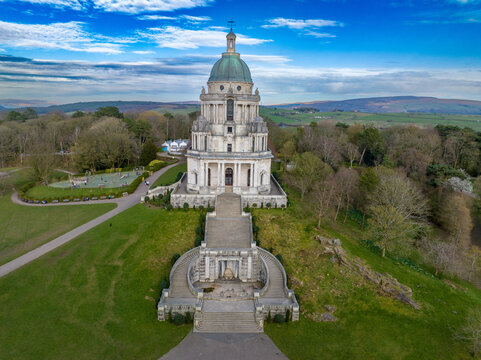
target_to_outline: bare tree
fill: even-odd
[[[386,249],[393,250],[404,251],[407,247],[415,234],[423,228],[428,214],[428,206],[426,200],[416,185],[406,178],[397,174],[382,176],[375,190],[369,197],[370,204],[368,210],[371,215],[369,230],[373,240],[379,244],[382,250],[382,255],[384,258]]]
[[[477,308],[471,310],[467,315],[465,324],[455,333],[454,338],[467,342],[470,346],[472,354],[476,357],[480,354],[481,348],[481,309]]]
[[[347,159],[349,160],[351,169],[353,167],[353,163],[360,158],[360,155],[358,146],[350,142],[344,146],[344,153]]]

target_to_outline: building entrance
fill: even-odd
[[[228,186],[232,186],[233,184],[233,172],[232,168],[227,168],[225,171],[225,185]]]

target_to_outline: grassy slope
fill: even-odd
[[[405,305],[392,299],[376,295],[376,289],[345,269],[331,263],[328,257],[322,255],[320,245],[312,238],[317,233],[314,220],[295,204],[284,212],[279,209],[256,210],[260,232],[261,245],[268,249],[273,246],[275,254],[280,253],[283,257],[290,284],[298,296],[303,314],[300,322],[284,326],[267,324],[266,332],[291,360],[304,359],[338,359],[342,358],[359,359],[451,359],[468,358],[468,353],[464,344],[453,341],[452,330],[463,322],[468,309],[474,306],[481,306],[481,291],[463,282],[464,291],[454,289],[437,279],[431,278],[407,266],[395,264],[391,259],[383,259],[358,243],[359,233],[353,224],[334,224],[332,228],[322,231],[324,235],[341,238],[344,247],[349,253],[361,257],[377,271],[390,273],[400,281],[413,289],[414,297],[424,308],[420,311],[416,311]],[[305,314],[325,312],[323,305],[334,305],[338,308],[334,315],[340,319],[334,323],[318,323],[306,318]]]
[[[138,205],[112,219],[112,228],[106,222],[84,234],[77,239],[0,280],[0,359],[48,359],[155,359],[177,344],[191,329],[191,325],[178,328],[168,323],[161,323],[156,320],[155,304],[159,297],[159,281],[169,273],[171,257],[175,253],[182,253],[192,246],[195,228],[198,224],[198,212],[154,210]]]
[[[187,171],[187,165],[186,163],[182,163],[173,167],[168,170],[157,179],[154,184],[151,185],[151,189],[157,186],[164,186],[169,185],[174,183],[179,172],[183,172],[182,173]]]
[[[438,124],[449,125],[456,125],[462,128],[469,127],[477,131],[481,131],[481,116],[471,115],[460,115],[419,113],[395,113],[373,114],[350,112],[332,112],[300,113],[294,114],[295,110],[265,108],[261,108],[261,115],[269,116],[276,123],[283,123],[291,125],[297,125],[308,124],[313,121],[325,121],[342,122],[350,124],[371,124],[382,127],[387,127],[397,125],[416,124],[422,126],[434,126]],[[315,116],[323,116],[327,119],[316,119]]]
[[[13,204],[10,199],[10,192],[0,198],[0,236],[0,264],[7,262],[63,234],[80,225],[89,221],[114,208],[116,204],[106,204],[48,207],[32,207]]]

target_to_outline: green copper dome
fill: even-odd
[[[209,81],[226,81],[245,82],[252,83],[250,71],[246,63],[240,58],[239,54],[235,53],[223,53],[222,58],[217,61],[214,65],[211,71]]]

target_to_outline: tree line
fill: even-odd
[[[349,125],[341,123],[319,122],[293,130],[279,128],[270,119],[266,118],[270,129],[270,139],[284,165],[282,181],[297,193],[306,210],[316,215],[319,229],[326,220],[346,222],[348,218],[356,219],[366,239],[379,248],[382,257],[388,253],[394,256],[421,256],[424,262],[432,265],[436,274],[442,272],[471,280],[474,274],[478,272],[478,251],[471,245],[471,232],[474,224],[479,221],[481,210],[481,134],[467,128],[439,125],[430,129],[413,126],[393,127],[381,129],[365,125]]]
[[[186,115],[165,113],[161,114],[153,111],[121,113],[117,107],[103,107],[92,113],[77,111],[70,115],[57,111],[44,115],[33,115],[32,110],[4,112],[0,118],[0,167],[5,167],[10,164],[28,165],[34,170],[36,181],[45,182],[54,166],[63,166],[79,171],[89,170],[94,171],[109,168],[133,165],[145,165],[155,158],[158,146],[168,138],[188,138],[193,119],[197,116],[196,112]]]

